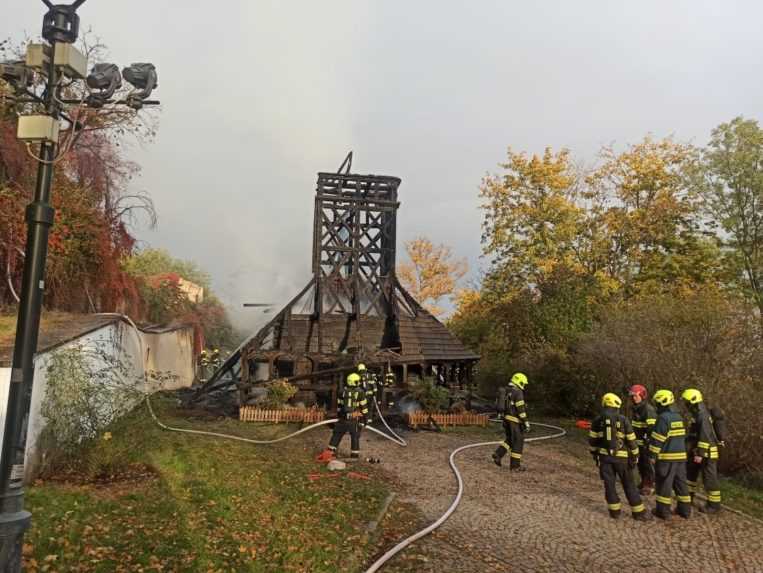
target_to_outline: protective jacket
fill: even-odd
[[[504,421],[519,424],[525,424],[527,420],[526,405],[524,399],[523,391],[517,386],[510,383],[506,391],[504,407]]]
[[[718,448],[720,440],[716,433],[713,416],[704,403],[699,403],[695,411],[691,412],[691,419],[688,432],[687,441],[687,447],[689,452],[692,456],[699,456],[706,459],[719,459],[719,450]]]
[[[636,442],[639,447],[644,447],[648,445],[649,437],[656,422],[657,415],[655,407],[644,399],[640,403],[633,406],[633,416],[632,425],[636,438]]]
[[[369,400],[376,396],[378,385],[378,378],[376,374],[371,372],[365,372],[362,377],[362,384],[365,393]]]
[[[337,399],[338,419],[349,419],[360,418],[363,422],[368,414],[368,401],[362,389],[357,386],[351,386],[345,385],[342,389]]]
[[[636,443],[636,436],[629,420],[615,408],[603,408],[602,413],[592,421],[589,433],[589,449],[594,456],[598,458],[600,462],[626,462],[630,459],[634,461],[638,458],[638,447]]]
[[[649,449],[649,456],[658,461],[687,461],[686,444],[686,431],[682,417],[671,406],[659,413],[653,430],[650,436]]]

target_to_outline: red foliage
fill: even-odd
[[[121,157],[117,147],[107,134],[97,131],[84,134],[73,151],[56,166],[51,201],[56,211],[55,223],[50,232],[46,276],[46,306],[73,311],[112,311],[127,312],[139,318],[145,313],[135,279],[121,269],[121,260],[132,253],[135,241],[123,221],[126,211],[117,209],[119,198],[137,167]],[[33,193],[36,164],[15,136],[15,120],[0,117],[0,266],[3,276],[9,262],[12,284],[20,285],[23,260],[16,249],[25,249],[26,235],[24,210]],[[5,279],[0,284],[0,305],[14,302]]]

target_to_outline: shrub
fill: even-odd
[[[41,409],[41,413],[46,422],[46,429],[53,437],[57,447],[65,454],[73,454],[84,441],[95,438],[117,417],[132,408],[140,398],[139,380],[131,373],[124,361],[109,351],[108,343],[97,342],[88,344],[78,344],[52,352],[47,368],[47,389]]]
[[[609,390],[623,395],[624,387],[636,383],[644,384],[652,394],[658,388],[668,388],[678,395],[686,387],[697,387],[703,392],[710,405],[717,406],[724,411],[731,436],[728,447],[722,454],[722,464],[726,470],[763,471],[763,452],[759,448],[763,427],[763,349],[755,316],[744,304],[714,292],[698,292],[685,295],[679,299],[674,296],[656,295],[634,299],[607,309],[594,331],[583,338],[574,353],[575,367],[586,376],[579,375],[576,382],[581,392],[591,399],[589,407],[583,409],[589,412],[594,410],[598,396]]]
[[[276,409],[280,409],[284,408],[288,400],[292,398],[297,392],[297,387],[289,383],[284,378],[270,383],[266,386],[267,394],[263,405],[265,408]]]
[[[425,412],[432,413],[441,411],[447,407],[449,400],[449,391],[444,387],[436,385],[433,377],[425,377],[423,378],[412,378],[409,382],[409,389],[412,396],[422,407]]]

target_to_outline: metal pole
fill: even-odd
[[[34,374],[34,356],[37,346],[44,285],[44,273],[47,254],[49,230],[53,223],[54,210],[49,204],[56,144],[47,142],[41,144],[34,200],[26,208],[26,219],[28,228],[21,297],[19,306],[10,385],[4,429],[0,462],[0,572],[5,573],[16,573],[21,571],[21,555],[24,533],[31,523],[31,514],[24,509],[24,494],[23,485],[26,442]],[[53,97],[53,93],[58,77],[51,57],[45,100],[47,113],[57,118],[60,111]]]

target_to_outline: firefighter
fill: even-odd
[[[600,479],[604,482],[605,495],[610,517],[617,519],[621,514],[621,505],[616,485],[619,478],[632,512],[632,518],[641,521],[648,520],[644,505],[633,477],[632,468],[636,466],[639,452],[635,434],[629,420],[619,411],[623,401],[615,393],[606,393],[601,399],[602,411],[592,422],[589,434],[589,449],[596,464],[599,468]]]
[[[394,373],[391,368],[385,373],[384,379],[384,388],[389,389],[394,388],[396,384],[396,378]],[[393,395],[391,391],[389,392],[383,392],[383,396],[386,397],[387,407],[390,408],[394,406],[394,402],[392,401]]]
[[[702,392],[691,387],[682,393],[682,398],[691,416],[691,420],[687,440],[688,461],[687,466],[687,481],[692,501],[697,488],[697,480],[700,474],[707,496],[707,504],[699,509],[707,513],[718,513],[721,509],[721,494],[718,476],[719,447],[725,445],[723,433],[716,430],[722,429],[722,414],[714,409],[709,409],[703,400]]]
[[[504,403],[500,409],[503,414],[503,425],[506,438],[492,455],[492,459],[496,465],[501,466],[501,460],[506,453],[510,453],[510,471],[523,471],[527,469],[521,466],[524,438],[524,434],[530,430],[530,424],[527,418],[526,407],[523,391],[529,382],[525,374],[518,372],[512,376],[506,390]]]
[[[220,351],[217,347],[213,347],[209,361],[213,368],[218,369],[221,363],[221,358]]]
[[[368,370],[364,363],[359,363],[356,368],[357,373],[360,375],[360,385],[363,393],[367,399],[370,412],[368,418],[369,423],[372,421],[374,409],[373,401],[377,398],[378,378],[376,374]]]
[[[649,440],[649,449],[650,463],[655,464],[656,489],[656,506],[654,513],[660,519],[669,520],[672,514],[671,507],[671,495],[675,491],[677,499],[677,514],[684,518],[689,518],[691,514],[691,499],[686,479],[686,430],[681,415],[674,409],[675,397],[671,391],[663,389],[655,393],[653,399],[657,407],[657,419]]]
[[[352,373],[347,377],[346,382],[337,399],[338,413],[338,420],[334,427],[328,448],[329,457],[335,457],[338,446],[344,434],[349,432],[351,439],[351,458],[358,458],[360,451],[360,439],[361,429],[367,424],[368,402],[360,386],[361,378],[358,373]]]
[[[638,469],[641,480],[638,487],[642,495],[648,495],[654,492],[654,469],[649,460],[648,449],[649,437],[656,422],[656,411],[653,405],[649,403],[647,399],[648,395],[647,390],[643,385],[633,385],[627,390],[633,405],[632,425],[639,450],[638,463]]]

